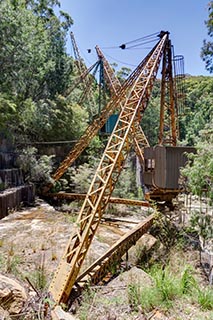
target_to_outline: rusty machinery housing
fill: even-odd
[[[180,182],[180,168],[185,166],[188,160],[187,153],[195,153],[195,148],[191,147],[181,146],[166,146],[158,145],[153,147],[146,147],[144,150],[144,163],[143,182],[149,190],[148,195],[151,199],[169,201],[173,198],[179,193],[181,189]]]

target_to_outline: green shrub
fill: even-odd
[[[45,184],[52,182],[51,176],[52,166],[52,160],[53,156],[49,156],[45,155],[38,157],[37,153],[37,149],[33,147],[29,147],[29,148],[24,149],[21,151],[19,156],[17,160],[17,163],[22,170],[25,176],[25,180],[29,182],[32,182],[39,185],[44,183]]]
[[[179,295],[179,285],[178,280],[171,272],[169,268],[169,267],[162,268],[157,266],[157,268],[155,267],[154,266],[151,270],[151,274],[154,280],[156,288],[157,288],[161,297],[161,301],[164,302],[168,302],[172,300]]]
[[[163,268],[159,265],[155,265],[148,271],[152,277],[153,281],[153,285],[144,287],[133,283],[128,286],[128,297],[130,305],[134,311],[137,311],[140,305],[144,311],[148,312],[157,307],[162,307],[167,309],[171,308],[174,300],[180,298],[184,295],[191,295],[196,287],[197,289],[197,283],[193,276],[193,271],[190,267],[186,266],[181,275],[179,271],[179,273],[175,274],[171,270],[170,266]]]
[[[213,310],[213,288],[204,288],[206,289],[198,290],[198,302],[202,309],[205,310]]]
[[[47,284],[47,279],[48,275],[47,271],[45,267],[45,255],[43,255],[40,257],[40,261],[36,264],[36,269],[24,277],[30,280],[29,281],[33,284],[35,288],[42,291],[46,288]]]

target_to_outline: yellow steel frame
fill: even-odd
[[[117,77],[115,75],[112,68],[111,67],[106,59],[98,46],[96,46],[97,56],[98,54],[99,59],[102,59],[104,68],[104,72],[105,78],[112,95],[115,94],[116,96],[121,88],[121,84]],[[141,116],[137,117],[135,122],[134,125],[134,148],[136,153],[139,158],[141,164],[143,167],[143,162],[144,160],[143,155],[143,151],[144,147],[149,147],[149,143],[140,125],[140,117]],[[120,103],[120,107],[122,108],[122,103]]]
[[[150,203],[146,201],[139,200],[133,199],[128,199],[122,198],[110,197],[109,202],[111,203],[120,204],[124,204],[134,206],[140,206],[149,207],[150,205]],[[65,199],[80,200],[84,200],[86,196],[86,194],[70,193],[62,192],[58,192],[60,193],[49,193],[45,195],[49,198],[58,199]]]
[[[104,56],[102,52],[98,46],[96,46],[96,51],[98,56],[100,60],[102,60],[104,68],[104,77],[112,95],[114,94],[118,94],[119,91],[121,87],[121,84],[117,77],[115,75],[113,71],[113,70],[108,62]]]
[[[90,283],[91,284],[96,284],[103,279],[104,276],[110,271],[112,264],[116,265],[116,262],[119,263],[124,255],[140,238],[144,234],[149,230],[155,218],[155,214],[153,213],[146,218],[141,222],[139,223],[132,229],[126,233],[104,254],[99,258],[76,279],[75,285],[75,289],[81,289]]]
[[[50,292],[56,303],[62,302],[66,303],[69,297],[70,293],[86,255],[101,219],[103,213],[107,205],[120,173],[127,155],[133,142],[134,131],[134,122],[139,112],[143,114],[148,102],[156,75],[158,70],[161,58],[168,38],[168,34],[164,34],[159,42],[152,51],[143,68],[136,69],[136,76],[123,104],[117,123],[111,136],[110,137],[104,153],[91,184],[79,214],[75,229],[72,234],[58,268],[50,285]],[[118,103],[121,99],[116,97]]]

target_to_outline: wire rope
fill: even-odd
[[[133,67],[136,67],[138,65],[128,63],[120,60],[113,57],[108,54],[104,53],[104,55],[108,57],[114,61],[118,62],[119,63]]]
[[[159,32],[157,32],[152,34],[136,39],[125,43],[125,44],[129,44],[143,40],[144,40],[151,37],[159,35]]]
[[[150,43],[156,42],[158,39],[157,38],[155,39],[144,42],[133,45],[129,47],[124,48],[128,50],[129,49],[130,49],[144,45]]]
[[[144,44],[153,42],[158,40],[159,32],[157,32],[146,36],[138,38],[137,39],[126,42],[119,46],[116,46],[102,47],[102,49],[118,49],[116,48],[126,49],[128,45],[132,45],[133,46],[127,48],[134,48],[134,46],[144,45],[142,44]],[[137,42],[140,42],[138,45]]]

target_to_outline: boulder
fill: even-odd
[[[56,306],[54,310],[53,309],[51,313],[52,319],[53,320],[79,320],[73,316],[69,313],[65,312],[60,306]]]
[[[135,284],[143,286],[151,286],[153,283],[151,276],[150,276],[145,272],[143,270],[136,267],[132,267],[131,269],[122,273],[117,277],[113,280],[111,281],[107,287],[108,289],[111,288],[118,288],[120,287],[125,289],[126,288],[131,284]]]
[[[27,295],[25,290],[17,281],[7,277],[0,274],[0,303],[1,307],[5,310],[11,315],[15,315],[19,313],[21,311],[25,301],[27,300]]]
[[[160,244],[158,240],[153,236],[151,234],[145,233],[137,242],[136,244],[129,249],[128,254],[128,263],[131,265],[135,265],[139,264],[146,259],[151,256],[154,251]]]
[[[0,308],[0,319],[11,320],[10,316],[9,318],[9,313],[1,307]]]

